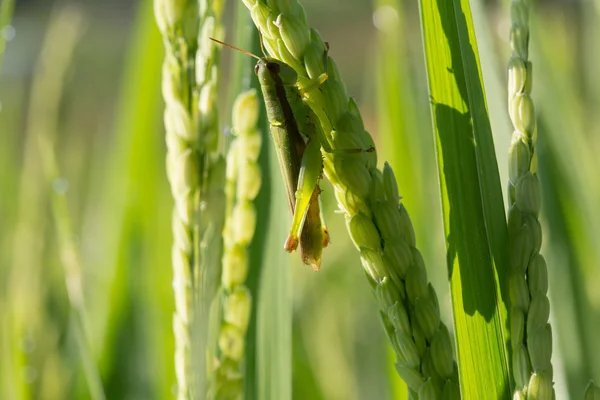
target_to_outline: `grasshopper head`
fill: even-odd
[[[292,85],[296,83],[297,79],[297,74],[292,67],[280,61],[269,58],[261,58],[255,66],[255,73],[258,77],[261,84],[270,85],[274,84],[277,80],[279,78],[283,84]]]

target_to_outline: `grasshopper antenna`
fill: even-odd
[[[261,34],[260,30],[258,31],[259,37],[259,41],[261,49],[262,52],[265,57],[267,57],[264,46],[263,41],[262,32]]]
[[[234,46],[216,39],[209,37],[209,39],[219,44],[237,51],[250,56],[258,60],[262,59],[261,58],[254,54],[248,51]],[[262,46],[262,41],[261,44]]]

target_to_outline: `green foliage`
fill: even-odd
[[[12,1],[0,1],[1,78],[0,82],[0,310],[0,397],[10,399],[103,398],[160,399],[177,396],[176,345],[172,325],[175,310],[171,246],[186,236],[171,230],[174,202],[168,176],[181,196],[191,179],[201,175],[210,188],[204,197],[218,200],[191,235],[210,258],[189,258],[194,267],[206,268],[206,294],[215,293],[221,280],[221,238],[228,235],[211,222],[226,206],[221,185],[198,168],[165,170],[165,158],[173,165],[175,150],[224,155],[232,144],[230,115],[234,97],[258,83],[253,71],[255,60],[238,52],[222,51],[220,65],[213,56],[219,48],[200,38],[210,35],[262,56],[255,20],[259,21],[266,52],[298,70],[301,88],[325,70],[321,37],[329,42],[328,81],[304,98],[316,113],[333,148],[377,148],[377,153],[325,154],[325,178],[320,183],[323,212],[331,238],[318,273],[302,265],[301,257],[282,250],[292,219],[263,108],[257,125],[263,136],[258,162],[263,180],[255,200],[256,228],[248,247],[246,286],[253,295],[241,361],[234,370],[245,377],[242,397],[249,400],[305,398],[330,400],[455,398],[512,397],[516,382],[527,388],[530,398],[552,381],[558,399],[596,398],[600,371],[598,274],[600,228],[598,171],[600,82],[597,78],[599,9],[597,2],[575,2],[568,13],[561,2],[530,8],[528,55],[510,74],[511,87],[536,104],[537,142],[530,136],[509,153],[510,121],[507,104],[510,10],[508,3],[421,0],[421,19],[417,3],[383,0],[373,2],[249,0],[224,9],[221,1],[174,1],[140,2],[138,8],[108,8],[106,2],[79,2],[78,10],[87,22],[85,31],[64,19],[59,41],[46,32],[58,14],[48,1],[29,7]],[[536,254],[513,289],[513,305],[528,305],[509,322],[509,262],[506,216],[512,203],[539,220],[545,264]],[[164,72],[179,77],[166,86],[167,94],[179,94],[192,121],[205,119],[201,132],[211,132],[204,141],[165,141],[161,79],[165,36],[170,57],[187,61],[168,65]],[[245,291],[234,290],[214,305],[202,339],[211,350],[194,352],[194,363],[213,372],[219,368],[218,331],[222,320],[237,325]],[[185,132],[174,110],[173,98],[167,95],[170,132]],[[545,331],[529,343],[536,326],[548,323],[552,322],[552,340]],[[552,377],[546,365],[532,375],[535,365],[546,361],[552,344]],[[203,91],[198,83],[217,76],[219,84]],[[193,366],[194,379],[209,382],[210,375]],[[525,168],[534,153],[539,159],[536,171]],[[523,107],[512,101],[511,114],[523,116]],[[217,156],[204,158],[206,165],[224,165]],[[510,180],[507,202],[503,205],[501,189]],[[224,12],[222,28],[209,14]],[[242,387],[224,384],[236,397]],[[188,397],[203,398],[200,388]]]
[[[467,398],[476,397],[478,393],[486,392],[495,398],[509,398],[511,394],[508,372],[508,355],[506,347],[507,308],[506,304],[507,244],[504,208],[480,68],[469,3],[465,1],[453,4],[442,1],[421,1],[420,5],[428,73],[432,116],[435,133],[447,248],[447,259],[452,292],[455,329],[460,370],[461,394]],[[491,361],[486,363],[477,362],[483,358]]]

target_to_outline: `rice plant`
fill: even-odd
[[[307,0],[156,0],[149,2],[79,2],[75,9],[69,1],[19,2],[4,0],[0,9],[0,310],[0,399],[143,398],[282,400],[293,399],[593,399],[598,397],[600,302],[596,288],[600,279],[599,186],[596,182],[600,88],[597,72],[600,9],[597,2],[489,2],[465,0],[397,0],[312,2]]]
[[[250,317],[252,297],[245,283],[249,268],[248,247],[253,238],[256,225],[256,210],[253,203],[260,189],[261,175],[258,163],[262,139],[261,134],[256,128],[259,113],[258,98],[255,89],[239,94],[234,104],[232,115],[232,133],[237,136],[232,142],[228,151],[226,191],[227,200],[224,232],[224,245],[221,283],[223,291],[223,315],[218,342],[221,356],[217,365],[212,389],[209,394],[209,398],[238,398],[242,393],[244,378],[242,367],[245,353],[245,338]]]
[[[217,2],[195,2],[155,1],[155,11],[158,25],[162,33],[166,51],[166,57],[163,69],[163,96],[165,100],[165,123],[168,149],[167,168],[175,204],[173,215],[173,244],[172,259],[174,274],[173,286],[175,294],[176,312],[173,319],[173,327],[177,348],[175,353],[179,398],[193,398],[206,390],[205,380],[208,369],[205,365],[204,354],[208,348],[208,323],[210,319],[210,309],[216,294],[216,279],[219,269],[221,231],[223,223],[223,195],[224,161],[218,153],[217,108],[217,48],[210,43],[208,37],[218,35],[221,4]]]
[[[541,228],[537,219],[540,211],[540,191],[537,173],[536,134],[536,123],[533,103],[531,98],[532,74],[532,64],[528,60],[529,28],[528,23],[529,3],[516,1],[511,4],[511,46],[513,53],[508,67],[509,77],[509,112],[515,129],[509,153],[509,202],[510,208],[508,220],[510,270],[511,316],[511,336],[513,355],[513,372],[517,390],[515,398],[551,399],[555,397],[552,385],[552,332],[548,320],[550,311],[549,301],[546,294],[548,289],[547,266],[544,257],[539,254],[541,243]]]

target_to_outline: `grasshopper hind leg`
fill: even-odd
[[[320,196],[321,190],[318,184],[313,194],[305,222],[300,237],[300,249],[303,262],[308,265],[311,265],[315,271],[320,270],[322,250],[328,246],[330,242],[330,236],[324,219],[322,203]]]
[[[311,200],[300,235],[299,242],[299,246],[302,260],[305,264],[310,265],[316,271],[320,270],[322,250],[326,240],[324,227],[322,223],[319,196],[320,191],[317,185],[314,191]]]
[[[322,178],[323,162],[318,141],[309,139],[303,156],[297,191],[295,195],[295,202],[292,226],[284,247],[286,251],[290,252],[300,247],[301,256],[304,263],[312,266],[315,271],[320,270],[322,249],[329,244],[329,235],[323,220],[319,195],[321,191],[318,182]]]
[[[322,249],[327,247],[330,241],[329,237],[329,233],[325,223],[320,195],[321,190],[318,184],[313,194],[305,222],[300,237],[300,250],[302,259],[305,264],[312,266],[315,271],[319,271],[321,263]]]
[[[297,248],[300,241],[300,234],[308,230],[306,226],[308,220],[317,220],[320,231],[320,219],[318,203],[318,181],[321,174],[322,166],[322,162],[319,142],[314,140],[308,140],[302,159],[297,188],[295,195],[295,200],[292,224],[288,237],[285,243],[284,249],[289,252],[293,251]],[[314,215],[309,218],[309,212],[312,208]]]

